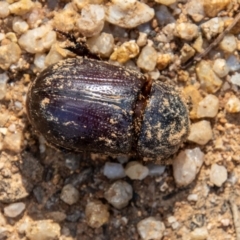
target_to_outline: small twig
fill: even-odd
[[[224,38],[224,36],[230,32],[230,31],[236,24],[240,19],[240,11],[235,17],[232,23],[220,34],[218,36],[205,50],[204,52],[198,54],[188,62],[184,65],[181,67],[184,69],[188,68],[192,63],[193,62],[198,62],[209,53],[212,49],[218,45],[220,41]]]
[[[236,236],[236,240],[240,240],[240,222],[239,211],[237,206],[234,201],[235,201],[234,198],[235,197],[230,197],[229,201],[231,210],[232,212],[233,217],[233,221],[235,228]]]

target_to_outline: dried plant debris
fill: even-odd
[[[175,240],[180,239],[233,240],[240,239],[239,213],[240,145],[240,34],[240,5],[238,0],[189,0],[185,1],[169,0],[140,1],[134,0],[74,0],[64,1],[2,0],[0,4],[0,202],[2,211],[0,213],[0,239],[34,239],[88,240],[92,239],[137,240]],[[29,86],[40,73],[49,66],[67,58],[76,58],[75,45],[68,40],[70,36],[78,42],[83,42],[88,48],[88,54],[118,66],[123,66],[141,74],[147,79],[176,88],[179,95],[186,102],[191,122],[189,134],[186,141],[179,145],[180,149],[168,159],[164,159],[165,166],[155,162],[143,161],[135,155],[101,154],[85,151],[78,153],[58,150],[49,146],[44,138],[36,133],[29,122],[26,111],[26,99]],[[144,134],[147,140],[159,131]],[[149,114],[146,119],[150,122],[153,116]],[[172,136],[171,142],[175,142],[177,136]]]

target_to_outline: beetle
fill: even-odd
[[[42,134],[49,144],[59,148],[77,152],[86,151],[109,154],[134,154],[146,160],[156,160],[168,158],[176,152],[188,135],[189,127],[188,109],[181,95],[174,87],[162,82],[149,80],[145,75],[121,66],[116,66],[101,60],[81,57],[76,57],[63,60],[48,67],[39,74],[28,90],[26,106],[29,120],[33,127],[38,133]]]

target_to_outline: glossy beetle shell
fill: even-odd
[[[143,157],[152,158],[163,159],[168,157],[175,153],[187,136],[189,129],[189,121],[187,108],[180,96],[172,87],[160,82],[154,82],[146,96],[144,89],[146,86],[146,77],[140,73],[121,67],[112,65],[102,61],[80,58],[74,58],[61,61],[45,69],[35,80],[29,90],[27,100],[27,110],[29,119],[35,130],[43,135],[50,144],[58,147],[75,151],[86,151],[102,153],[124,154],[135,153]],[[136,109],[140,107],[138,115]],[[143,98],[145,102],[142,104]]]

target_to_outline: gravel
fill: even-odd
[[[137,229],[139,234],[143,240],[151,240],[151,239],[155,240],[162,239],[165,228],[164,223],[158,220],[153,217],[149,217],[140,221],[137,225]]]
[[[149,172],[149,169],[141,164],[142,163],[135,161],[131,161],[133,162],[129,162],[126,166],[125,171],[126,174],[130,179],[141,180],[148,176]]]
[[[188,140],[196,143],[200,145],[204,145],[212,139],[212,131],[211,126],[209,121],[203,120],[192,124],[190,129],[190,133],[188,137]]]
[[[13,203],[9,205],[3,209],[4,211],[4,215],[7,217],[14,218],[18,216],[24,211],[26,206],[25,203],[21,202],[15,202],[17,203]]]
[[[119,181],[114,182],[107,190],[104,194],[105,199],[112,205],[116,208],[119,209],[121,209],[127,206],[130,200],[132,199],[133,195],[133,190],[131,185],[124,181],[119,180]]]
[[[79,192],[73,185],[69,184],[65,185],[62,189],[62,190],[60,198],[61,200],[70,205],[74,204],[78,201],[80,196]]]
[[[211,166],[210,175],[210,181],[215,185],[219,187],[221,187],[223,183],[227,180],[227,169],[223,166],[219,166],[218,164],[214,164]]]

